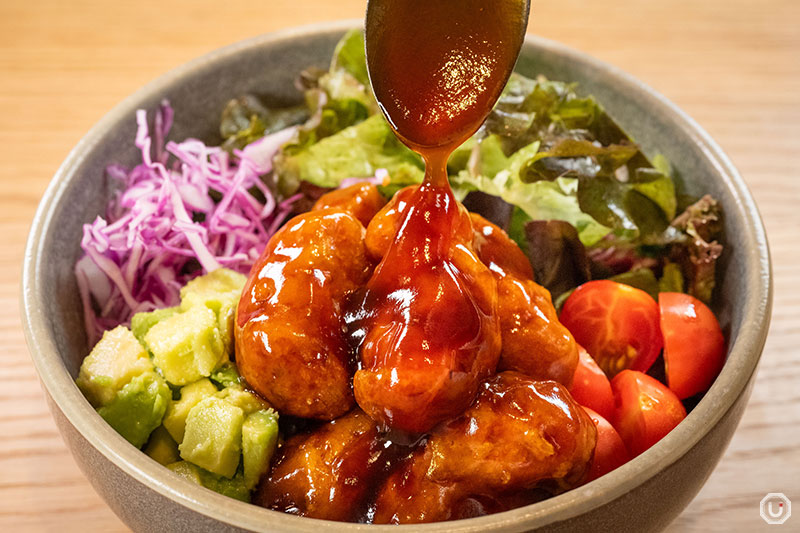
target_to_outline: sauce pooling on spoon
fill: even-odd
[[[479,383],[495,371],[501,347],[495,280],[472,250],[473,230],[468,213],[454,198],[447,179],[446,162],[451,152],[475,132],[493,107],[510,75],[523,41],[529,5],[521,0],[370,0],[367,13],[367,59],[371,82],[381,108],[399,138],[425,159],[426,179],[409,201],[407,213],[388,251],[347,318],[350,334],[361,361],[353,383],[356,400],[364,411],[385,427],[416,433],[426,432],[439,422],[462,413],[474,399]]]

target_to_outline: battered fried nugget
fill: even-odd
[[[394,468],[392,472],[381,488],[371,513],[375,524],[403,524],[445,521],[453,518],[457,501],[464,496],[460,488],[451,483],[438,483],[431,480],[425,475],[429,464],[424,447],[421,447]]]
[[[329,192],[320,197],[311,210],[317,210],[329,208],[334,208],[352,214],[366,227],[386,203],[386,199],[382,196],[374,184],[367,182],[363,182]]]
[[[510,276],[522,280],[534,280],[534,272],[529,260],[517,244],[499,227],[478,214],[470,212],[470,216],[474,230],[474,238],[473,245],[481,261],[494,273],[496,278]]]
[[[520,373],[508,371],[497,374],[484,383],[475,404],[461,416],[436,428],[426,446],[429,462],[428,475],[434,482],[455,483],[472,493],[491,493],[530,488],[541,481],[553,480],[566,489],[581,482],[590,465],[596,442],[596,430],[593,422],[562,385],[552,381],[537,381]]]
[[[354,405],[351,383],[353,365],[344,332],[343,307],[346,298],[369,278],[371,267],[364,245],[365,228],[353,215],[334,209],[323,209],[295,217],[271,238],[264,252],[251,271],[238,306],[235,332],[237,365],[247,383],[283,414],[329,420],[348,412]]]
[[[397,192],[391,199],[372,219],[367,227],[367,232],[365,240],[368,253],[373,260],[380,261],[386,254],[403,220],[405,212],[413,195],[420,186],[414,185],[403,188]]]
[[[297,435],[289,439],[282,447],[282,455],[274,464],[269,476],[265,477],[254,495],[253,502],[271,509],[314,518],[342,521],[353,521],[364,514],[369,499],[379,478],[384,475],[389,457],[392,452],[379,437],[375,423],[361,411],[357,409],[347,415],[325,424],[310,434]]]
[[[473,406],[462,415],[437,427],[424,447],[417,450],[394,470],[379,491],[373,509],[374,523],[410,523],[439,521],[505,510],[537,501],[541,496],[535,488],[544,482],[564,489],[580,484],[590,466],[596,443],[596,430],[592,421],[563,387],[552,381],[537,382],[517,372],[504,372],[493,377],[484,384]]]
[[[502,350],[498,370],[517,370],[535,379],[542,380],[552,379],[569,387],[578,363],[578,347],[570,332],[559,322],[549,291],[534,282],[530,263],[518,246],[499,228],[479,215],[472,213],[471,217],[475,231],[475,248],[479,257],[489,268],[497,280],[500,305],[498,311],[500,316],[502,336]]]
[[[426,432],[438,422],[453,417],[467,408],[474,398],[479,383],[495,371],[500,348],[500,328],[497,312],[497,292],[495,279],[472,251],[473,229],[468,213],[455,199],[449,189],[425,183],[410,199],[401,229],[368,284],[365,293],[348,317],[348,327],[362,362],[361,369],[356,372],[353,383],[356,399],[360,407],[383,426],[414,433]],[[378,214],[370,225],[380,223]]]

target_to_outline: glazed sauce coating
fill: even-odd
[[[271,238],[261,257],[253,266],[238,306],[235,327],[236,361],[242,375],[253,389],[269,401],[280,413],[300,417],[330,420],[348,412],[355,405],[350,383],[354,366],[344,332],[344,305],[350,294],[367,280],[372,271],[372,262],[367,259],[364,243],[365,228],[352,215],[335,209],[322,209],[295,217]]]
[[[498,293],[498,314],[500,321],[502,346],[498,370],[516,370],[538,380],[554,380],[569,387],[578,362],[577,344],[571,334],[560,322],[548,291],[533,281],[533,270],[528,259],[514,241],[500,228],[479,215],[470,212],[473,229],[473,248],[480,261],[488,267],[496,281]],[[401,190],[377,213],[368,226],[365,240],[370,257],[379,258],[385,255],[403,219],[411,197],[418,186],[411,186]]]
[[[366,227],[372,219],[386,204],[386,200],[373,183],[363,182],[329,192],[320,197],[311,209],[316,210],[334,208],[349,213],[356,218]]]
[[[472,228],[468,213],[447,190],[425,182],[412,197],[408,213],[396,239],[367,285],[367,290],[346,318],[352,341],[361,359],[361,369],[356,372],[353,383],[356,400],[362,409],[385,427],[422,434],[440,421],[456,415],[468,407],[475,395],[479,382],[495,371],[500,351],[500,334],[497,316],[497,289],[492,275],[471,250]]]
[[[368,255],[375,260],[379,261],[384,258],[405,216],[410,201],[417,189],[418,185],[412,185],[404,188],[397,192],[391,199],[372,219],[367,227],[365,242]]]
[[[461,495],[459,489],[451,484],[440,484],[429,479],[426,475],[427,464],[424,448],[419,448],[397,465],[380,489],[375,503],[369,511],[374,524],[406,524],[445,521],[453,518],[456,504]]]
[[[578,346],[568,329],[560,323],[548,290],[533,281],[533,270],[526,256],[504,231],[479,215],[471,213],[475,234],[475,249],[482,262],[487,265],[497,281],[500,305],[498,310],[500,318],[502,341],[502,352],[498,366],[499,370],[516,370],[538,380],[554,380],[566,386],[571,384],[578,362]]]
[[[474,247],[480,259],[492,272],[498,278],[510,276],[522,280],[534,280],[534,272],[529,260],[515,242],[499,227],[476,213],[470,213],[474,231]]]
[[[361,411],[357,409],[352,412],[322,426],[310,434],[303,434],[292,437],[283,445],[280,456],[274,464],[268,476],[264,478],[253,498],[254,503],[271,509],[314,518],[342,521],[355,521],[364,516],[371,493],[379,479],[383,476],[394,451],[388,443],[380,438],[375,423]]]
[[[484,491],[490,493],[530,488],[543,480],[551,480],[561,483],[565,489],[580,484],[588,470],[593,456],[596,440],[595,424],[562,385],[552,381],[537,381],[516,372],[502,372],[485,382],[474,405],[461,416],[437,428],[432,434],[426,447],[429,457],[428,475],[433,481],[456,483],[478,493]]]
[[[470,0],[408,1],[372,0],[368,4],[366,41],[368,70],[378,103],[401,141],[421,154],[426,164],[425,180],[409,199],[407,211],[393,241],[355,308],[348,316],[348,325],[356,352],[360,355],[361,367],[354,376],[353,389],[359,406],[384,427],[415,433],[426,432],[437,423],[458,414],[473,401],[479,383],[496,368],[500,344],[496,283],[472,250],[472,227],[468,213],[455,199],[447,181],[446,162],[450,152],[476,131],[498,98],[512,70],[522,42],[527,15],[526,3],[512,0]]]
[[[596,430],[593,422],[562,386],[552,381],[535,381],[519,373],[503,372],[484,383],[474,405],[460,416],[436,428],[423,448],[417,449],[409,458],[397,465],[379,491],[371,512],[375,523],[408,523],[431,522],[506,510],[534,502],[543,497],[542,485],[548,486],[548,490],[563,490],[580,484],[591,464],[596,441]]]

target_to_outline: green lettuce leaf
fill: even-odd
[[[672,222],[671,227],[680,230],[684,236],[682,240],[672,245],[670,255],[673,260],[680,265],[686,284],[686,291],[707,304],[711,303],[714,288],[716,284],[716,265],[724,247],[719,243],[722,233],[722,210],[718,203],[710,196],[706,195],[688,208]]]
[[[531,245],[527,253],[534,270],[536,281],[550,291],[552,296],[556,298],[566,291],[591,279],[590,264],[585,248],[580,241],[575,227],[565,221],[553,220],[546,221],[539,220],[526,223],[524,229],[527,240]]]
[[[363,34],[355,29],[347,33],[337,44],[329,70],[325,71],[313,67],[305,70],[298,79],[298,86],[304,90],[305,100],[310,117],[298,130],[294,138],[284,146],[274,160],[275,177],[279,190],[284,194],[291,194],[297,191],[301,179],[310,178],[313,185],[324,187],[335,187],[332,176],[337,176],[345,166],[345,160],[350,156],[349,167],[362,169],[370,166],[369,161],[357,161],[364,151],[355,150],[348,156],[348,150],[338,142],[333,143],[343,150],[334,159],[328,149],[316,150],[314,154],[305,154],[320,142],[364,121],[378,113],[378,107],[370,88],[366,69]],[[329,159],[339,167],[328,172],[320,172],[317,164]],[[366,150],[373,160],[379,159],[379,155],[371,148]],[[344,177],[362,177],[361,173]]]
[[[658,295],[660,290],[659,283],[651,269],[647,268],[637,268],[611,277],[608,279],[637,288],[646,292],[657,301]]]
[[[469,191],[476,190],[499,197],[522,210],[532,220],[562,220],[571,224],[577,229],[581,242],[587,246],[594,244],[610,232],[610,228],[599,223],[580,209],[577,194],[577,178],[558,178],[552,181],[540,181],[527,184],[520,179],[520,174],[528,161],[538,153],[540,143],[537,141],[519,150],[509,158],[506,168],[491,177],[481,174],[473,174],[468,170],[463,170],[451,178],[451,182],[462,195]]]
[[[280,177],[280,185],[283,190],[294,191],[303,180],[319,187],[331,188],[336,187],[346,178],[374,176],[377,169],[387,169],[391,178],[397,176],[407,183],[420,183],[424,176],[423,164],[420,157],[402,144],[393,133],[385,119],[380,115],[374,115],[366,120],[319,141],[303,150],[292,155],[284,153],[282,158],[276,158],[276,171]]]
[[[220,124],[220,133],[224,140],[223,147],[228,150],[239,149],[264,136],[293,125],[299,124],[307,120],[309,113],[305,106],[298,106],[274,109],[264,106],[259,98],[249,93],[239,98],[230,100],[226,105],[222,113]]]
[[[599,176],[613,177],[615,172],[629,161],[637,154],[638,150],[637,146],[626,144],[616,144],[605,147],[586,140],[581,140],[570,138],[564,138],[549,150],[539,152],[527,162],[521,177],[523,181],[530,182],[544,180],[551,181],[559,177],[593,178]]]
[[[347,32],[344,36],[338,43],[334,51],[330,71],[332,72],[343,70],[348,73],[365,87],[370,85],[366,63],[365,48],[365,42],[362,30],[356,29]]]
[[[666,262],[662,271],[662,276],[659,280],[659,292],[684,292],[684,281],[682,272],[680,267],[678,264],[670,262]]]

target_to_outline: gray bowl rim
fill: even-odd
[[[130,445],[99,416],[81,394],[62,362],[50,331],[45,309],[36,308],[38,290],[37,273],[41,271],[39,251],[47,231],[53,222],[53,212],[85,155],[121,117],[132,116],[141,101],[152,95],[163,94],[166,87],[179,83],[183,77],[212,64],[223,62],[243,51],[310,34],[348,30],[363,25],[362,20],[342,20],[290,28],[258,36],[218,49],[186,63],[153,80],[114,107],[79,141],[57,171],[43,196],[32,223],[24,256],[20,303],[24,332],[30,353],[44,389],[69,422],[100,453],[124,472],[161,495],[193,511],[227,524],[249,530],[275,529],[314,533],[322,531],[391,531],[399,527],[343,523],[299,517],[265,509],[228,498],[181,479]],[[697,123],[666,98],[622,70],[551,40],[527,34],[525,43],[558,54],[566,60],[587,64],[602,71],[626,89],[644,94],[652,106],[668,111],[685,134],[701,147],[733,193],[736,206],[726,206],[727,211],[745,217],[749,231],[737,237],[750,252],[745,257],[746,286],[750,289],[742,324],[759,324],[761,328],[742,328],[730,349],[726,365],[705,397],[681,424],[652,448],[616,470],[588,484],[542,502],[498,514],[465,520],[400,527],[428,532],[470,532],[525,529],[567,520],[615,500],[677,461],[705,436],[727,412],[746,387],[756,370],[766,339],[771,314],[773,286],[769,248],[764,227],[756,205],[741,176],[725,153]]]

